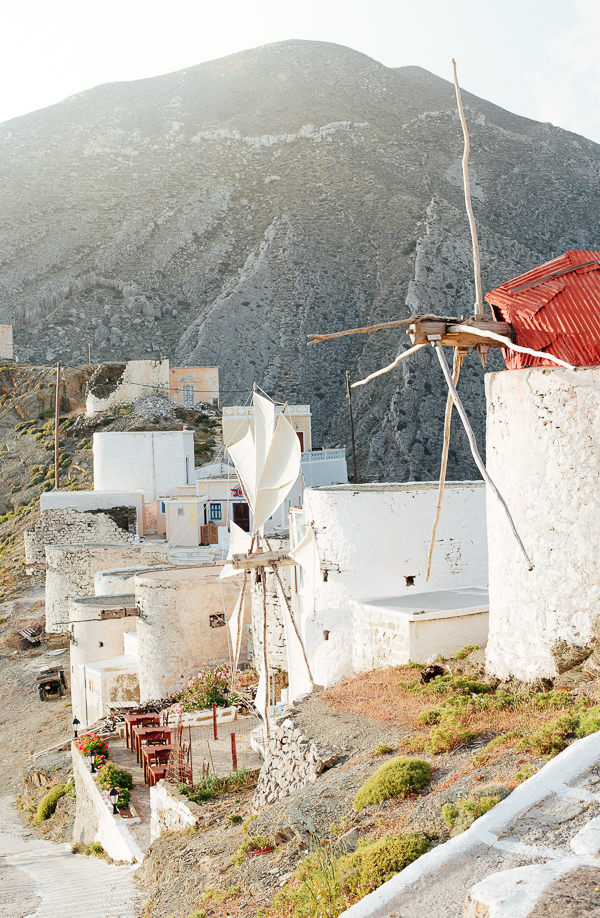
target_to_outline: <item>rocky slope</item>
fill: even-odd
[[[415,67],[389,69],[357,52],[327,43],[291,41],[252,50],[150,80],[101,86],[0,126],[0,195],[3,226],[0,237],[0,321],[14,321],[17,357],[37,362],[84,363],[90,341],[93,360],[122,359],[162,352],[176,364],[219,364],[224,405],[244,401],[254,379],[273,396],[311,404],[316,445],[338,445],[349,441],[343,375],[347,368],[355,379],[390,361],[407,340],[401,329],[306,348],[306,334],[384,321],[422,310],[468,315],[474,298],[460,174],[462,139],[451,84]],[[582,137],[516,116],[465,92],[472,142],[472,181],[486,289],[568,249],[598,247],[600,215],[600,148]],[[423,478],[437,474],[444,401],[442,378],[431,354],[422,352],[398,370],[359,390],[356,398],[358,467],[363,474],[394,479]],[[484,418],[482,368],[470,354],[460,384],[481,441]],[[462,433],[455,427],[449,466],[450,477],[476,477]]]

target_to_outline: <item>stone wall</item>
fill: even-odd
[[[508,504],[518,532],[534,567],[530,572],[498,501],[490,493],[487,498],[490,586],[490,613],[487,667],[498,678],[514,677],[527,683],[558,675],[552,652],[555,642],[562,641],[571,647],[591,644],[594,621],[599,613],[600,587],[597,546],[600,540],[600,517],[597,511],[598,457],[600,453],[600,367],[569,370],[558,367],[522,369],[486,374],[487,422],[487,463],[489,472]]]
[[[178,792],[175,786],[167,784],[162,780],[150,789],[151,815],[151,840],[155,841],[158,837],[166,832],[174,832],[196,826],[201,810],[200,806]]]
[[[73,742],[71,746],[77,803],[73,834],[74,841],[85,845],[98,840],[108,855],[116,861],[137,862],[142,863],[144,855],[138,844],[120,815],[113,816],[110,801],[102,793],[99,787],[95,782],[87,764]]]
[[[254,807],[258,809],[289,795],[292,791],[309,783],[314,783],[320,774],[335,763],[337,759],[336,754],[320,747],[313,743],[295,726],[291,717],[286,717],[276,728],[266,747],[266,758],[260,774],[253,800]]]
[[[46,550],[47,571],[46,576],[46,631],[51,632],[66,632],[70,615],[70,599],[77,597],[94,595],[94,576],[97,571],[132,565],[146,564],[149,566],[168,563],[169,549],[167,545],[148,543],[69,543],[62,545],[47,545]]]
[[[271,568],[265,568],[267,617],[267,642],[270,673],[287,672],[288,667],[284,627],[281,607],[276,588],[276,579]],[[263,655],[263,583],[257,570],[250,573],[252,596],[252,628],[253,662],[258,671],[262,671]],[[291,593],[289,578],[289,568],[278,568],[286,596],[290,599]],[[289,548],[289,540],[268,538],[272,551],[277,551]]]
[[[137,538],[137,516],[135,507],[116,507],[109,510],[82,512],[67,508],[44,511],[34,527],[24,532],[26,564],[45,564],[45,545],[61,544],[77,542],[113,542],[134,543]]]
[[[143,703],[151,699],[163,697],[180,690],[187,681],[198,672],[202,665],[229,662],[231,657],[229,630],[226,623],[234,610],[241,586],[238,578],[218,579],[222,566],[201,565],[193,568],[152,571],[135,576],[135,594],[140,616],[137,627],[139,659],[140,696]],[[246,663],[246,648],[243,641],[239,663]]]

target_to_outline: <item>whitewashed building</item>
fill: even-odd
[[[423,621],[434,617],[437,629],[446,628],[446,649],[458,650],[466,643],[482,643],[487,635],[487,545],[484,482],[447,482],[429,581],[426,581],[427,562],[437,495],[437,483],[401,483],[334,486],[305,490],[303,509],[290,512],[291,555],[299,562],[291,571],[293,609],[304,640],[315,684],[330,685],[349,672],[408,662],[411,657],[409,643],[410,621],[418,604],[417,617]],[[467,591],[458,604],[450,598],[439,608],[439,593],[446,591]],[[407,607],[402,609],[402,597],[410,598]],[[424,652],[422,643],[418,644],[420,656]],[[314,533],[313,544],[307,536]],[[439,652],[432,643],[432,653]]]

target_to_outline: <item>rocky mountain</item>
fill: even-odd
[[[87,345],[91,343],[92,362],[167,354],[174,365],[205,364],[220,366],[223,405],[244,402],[254,381],[273,396],[312,405],[315,444],[332,446],[349,443],[344,371],[356,379],[391,361],[408,340],[403,329],[351,337],[307,348],[305,335],[391,320],[420,310],[469,315],[474,300],[469,240],[460,173],[462,139],[452,85],[417,67],[390,69],[348,48],[320,42],[290,41],[248,51],[157,78],[98,87],[0,126],[0,321],[14,322],[17,357],[32,362],[87,363]],[[486,290],[570,248],[598,248],[600,231],[600,147],[582,137],[513,115],[466,92],[464,98],[472,138],[471,175]],[[422,351],[396,371],[356,391],[357,451],[361,475],[399,480],[437,476],[445,390],[434,355]],[[470,353],[459,384],[481,443],[484,435],[483,371],[476,356]],[[449,466],[449,477],[477,477],[463,433],[455,423]],[[488,366],[501,366],[497,353]]]

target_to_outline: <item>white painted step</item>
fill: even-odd
[[[140,899],[133,879],[137,866],[115,866],[97,857],[72,854],[69,844],[58,845],[29,836],[19,823],[10,798],[0,800],[0,857],[15,870],[5,869],[1,872],[2,882],[0,914],[9,918],[23,915],[23,902],[36,895],[34,910],[28,913],[27,918],[54,918],[58,915],[81,918],[135,918],[140,912]]]

